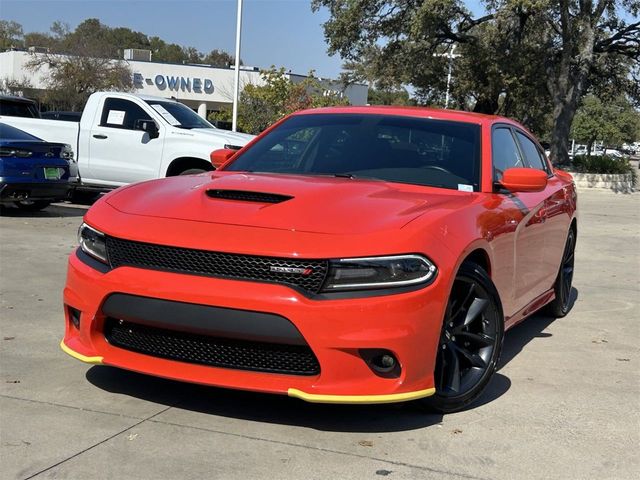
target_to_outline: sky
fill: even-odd
[[[111,27],[125,27],[184,46],[192,46],[205,53],[213,49],[222,49],[234,55],[237,0],[0,0],[0,19],[13,20],[21,24],[25,33],[34,31],[47,32],[54,21],[59,20],[67,23],[73,29],[86,18],[97,18],[103,23]],[[321,24],[328,19],[328,11],[312,13],[309,0],[244,0],[241,57],[245,65],[266,68],[273,65],[290,69],[295,73],[306,74],[312,69],[321,77],[337,77],[341,71],[342,62],[338,56],[329,57]]]

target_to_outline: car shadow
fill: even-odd
[[[553,336],[545,331],[557,318],[542,313],[537,313],[510,329],[505,335],[501,356],[498,366],[498,371],[506,365],[533,340],[537,338],[547,338]],[[570,310],[574,306],[579,294],[576,288],[572,287],[571,291],[570,306]]]
[[[435,413],[427,413],[411,405],[402,404],[366,405],[334,405],[309,403],[285,396],[227,389],[191,384],[149,376],[108,366],[94,366],[87,371],[86,376],[87,380],[97,387],[109,392],[121,394],[160,404],[204,414],[265,423],[304,427],[326,432],[348,432],[379,433],[414,430],[440,424],[443,415]]]
[[[377,405],[333,405],[309,403],[285,396],[219,388],[181,382],[151,376],[107,366],[94,366],[87,371],[86,378],[93,385],[108,392],[125,395],[143,400],[199,413],[252,421],[310,428],[321,431],[375,433],[406,431],[424,428],[441,423],[443,414],[428,412],[414,402]],[[464,410],[471,410],[492,402],[506,393],[511,387],[510,378],[498,372],[534,339],[551,337],[544,331],[556,318],[536,314],[507,332],[498,368],[482,395]],[[572,288],[572,304],[577,300],[578,291]]]
[[[6,217],[27,218],[50,218],[73,217],[83,217],[89,207],[79,206],[69,206],[62,203],[57,203],[49,206],[42,210],[34,212],[29,212],[21,210],[16,207],[5,205],[0,206],[0,216]]]

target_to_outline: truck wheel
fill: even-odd
[[[188,175],[204,173],[206,170],[198,168],[193,168],[189,169],[183,171],[178,175]]]
[[[69,195],[69,200],[73,203],[80,204],[89,205],[96,201],[100,194],[93,191],[75,190]]]
[[[39,211],[49,206],[51,202],[42,200],[34,200],[36,201],[28,200],[23,200],[21,201],[14,202],[15,206],[19,209],[26,212],[34,212]]]

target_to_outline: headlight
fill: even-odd
[[[433,263],[423,256],[415,254],[404,255],[342,259],[330,261],[329,271],[322,291],[374,289],[410,286],[429,282],[436,274],[437,269]]]
[[[104,234],[91,227],[84,223],[83,222],[78,231],[78,242],[83,252],[106,264],[108,264],[106,245],[106,238]]]

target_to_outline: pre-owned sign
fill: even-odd
[[[159,74],[152,77],[145,77],[140,73],[133,73],[133,83],[136,88],[142,88],[146,85],[154,85],[160,90],[167,90],[211,94],[214,92],[213,80],[206,78],[175,76],[163,75]]]

